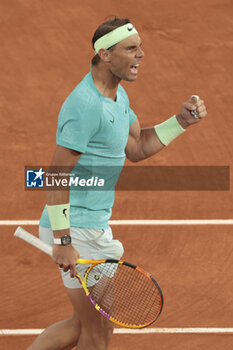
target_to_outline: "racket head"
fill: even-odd
[[[161,289],[153,277],[141,268],[124,261],[111,259],[106,260],[92,265],[87,269],[83,282],[83,286],[89,299],[95,308],[105,317],[116,324],[128,328],[143,328],[148,326],[157,320],[162,311],[164,301]]]
[[[152,324],[160,316],[163,306],[163,294],[157,282],[146,272],[142,269],[132,264],[123,261],[110,259],[97,261],[93,260],[79,259],[76,264],[90,264],[84,276],[84,279],[81,279],[81,283],[88,297],[96,309],[104,316],[113,322],[121,326],[129,328],[143,328]],[[51,256],[52,256],[52,249],[50,246],[20,227],[18,227],[14,235],[20,238]],[[152,314],[147,315],[147,320],[140,321],[132,319],[132,314],[139,310],[143,310],[143,302],[148,309],[151,307]],[[128,268],[127,272],[122,275],[122,268]],[[143,280],[139,283],[140,279],[137,276],[143,276]],[[125,298],[121,298],[122,292],[127,296]],[[125,315],[127,311],[129,315],[127,321]],[[104,303],[103,300],[107,300],[107,307]],[[110,270],[106,266],[111,266]],[[102,280],[103,285],[99,284]],[[79,279],[79,275],[75,276]],[[96,285],[98,287],[95,292]],[[144,296],[147,295],[147,300]],[[119,303],[119,300],[124,303]],[[150,292],[148,295],[148,289]]]

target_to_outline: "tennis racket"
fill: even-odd
[[[86,295],[97,311],[105,317],[116,324],[128,328],[143,328],[152,324],[159,316],[163,307],[163,297],[161,289],[155,280],[149,274],[139,267],[124,261],[111,259],[103,260],[95,260],[77,259],[77,271],[80,268],[85,271],[77,274],[76,277],[79,281],[85,291]],[[52,247],[26,231],[19,226],[14,235],[22,239],[51,256],[52,256]]]

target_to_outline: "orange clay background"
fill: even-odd
[[[113,0],[49,0],[2,0],[0,4],[1,42],[0,60],[1,70],[0,116],[1,170],[1,220],[39,219],[45,200],[45,192],[25,191],[24,165],[49,165],[55,145],[56,122],[59,110],[66,97],[89,70],[92,56],[91,38],[98,25],[111,13],[123,17],[129,17],[139,32],[142,40],[145,57],[139,69],[139,79],[134,83],[123,83],[129,95],[132,107],[138,116],[142,127],[152,126],[179,112],[182,104],[191,94],[197,94],[204,99],[208,110],[208,116],[204,121],[190,128],[187,132],[158,154],[139,165],[232,165],[233,147],[232,135],[233,47],[233,3],[229,0],[124,0],[117,2]],[[157,279],[164,293],[165,301],[164,310],[154,327],[233,327],[232,226],[114,226],[114,235],[124,243],[126,260],[142,266]],[[52,323],[69,316],[71,312],[57,269],[49,257],[13,237],[15,226],[1,226],[1,253],[0,257],[1,277],[0,329],[29,328],[44,328]],[[112,219],[232,219],[233,206],[231,191],[217,192],[135,192],[117,192]],[[154,334],[150,335],[114,335],[109,350],[193,349],[232,349],[233,335],[184,335]],[[0,336],[0,348],[24,350],[35,338],[31,336]],[[37,233],[37,227],[24,227],[33,233]]]

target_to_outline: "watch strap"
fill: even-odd
[[[54,244],[57,244],[62,245],[61,238],[54,238]]]
[[[54,238],[54,244],[56,244],[66,246],[70,244],[71,244],[71,236],[67,235],[66,235],[64,236],[63,236],[59,238]]]

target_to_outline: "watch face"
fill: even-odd
[[[71,237],[68,235],[61,237],[61,241],[62,245],[69,245],[71,242]]]

